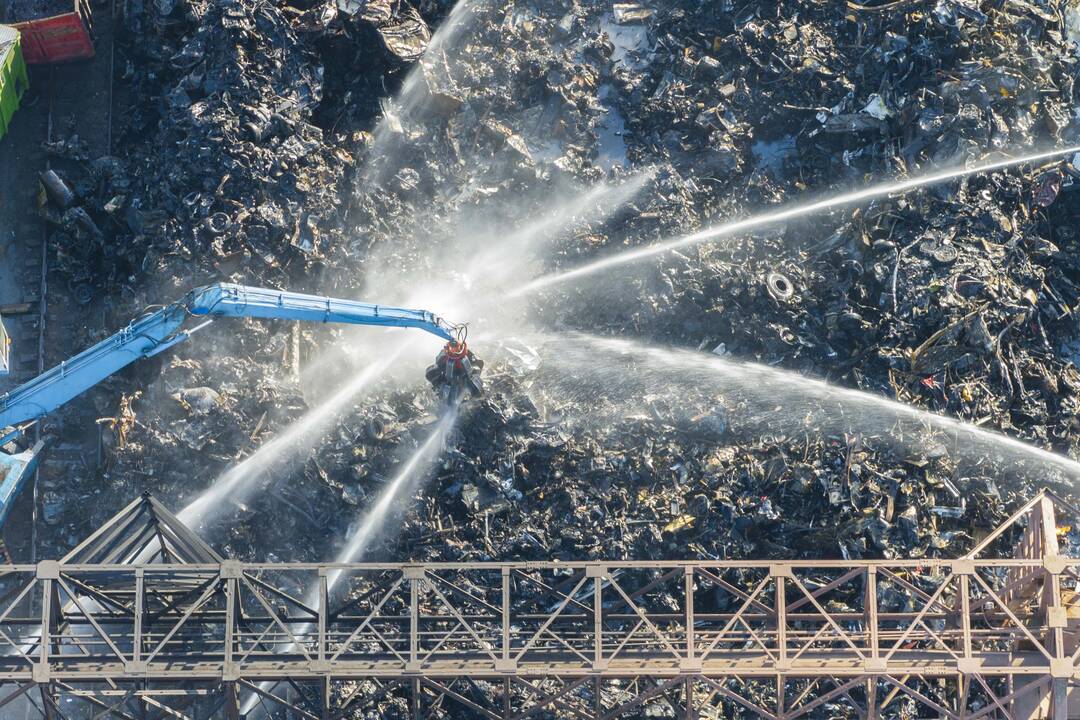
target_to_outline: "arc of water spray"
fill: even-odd
[[[458,407],[452,407],[437,421],[434,430],[399,469],[392,479],[383,489],[378,499],[365,513],[348,537],[346,544],[335,559],[334,564],[346,564],[356,560],[373,539],[377,537],[393,514],[393,507],[401,499],[409,496],[415,491],[421,480],[427,477],[431,466],[453,428],[459,416]],[[327,576],[327,592],[332,592],[345,570],[339,567],[330,571]],[[308,593],[304,602],[311,608],[319,605],[319,588],[317,583]],[[242,715],[252,711],[259,702],[258,696],[252,695],[242,709]],[[277,686],[277,682],[267,681],[259,686],[264,693],[273,693]],[[307,624],[300,629],[296,636],[303,637],[310,631],[312,624]],[[290,644],[285,652],[290,652],[295,648],[295,644]]]
[[[544,215],[524,223],[520,229],[502,238],[499,243],[486,252],[471,257],[467,266],[468,273],[477,273],[498,267],[503,272],[508,272],[507,268],[526,259],[524,250],[536,242],[555,236],[581,214],[602,219],[632,198],[652,175],[652,170],[646,170],[627,179],[617,185],[598,184],[570,201],[549,209]],[[433,432],[401,467],[381,492],[374,504],[367,508],[348,536],[345,545],[334,560],[337,565],[356,561],[385,527],[391,516],[394,505],[403,498],[411,496],[421,479],[426,477],[436,453],[443,446],[459,415],[457,408],[452,408],[438,422]],[[328,592],[332,591],[342,576],[344,570],[336,567],[327,576]],[[312,608],[318,604],[318,586],[310,590],[305,601]],[[258,704],[258,697],[250,697],[241,711],[245,714],[254,711]],[[274,693],[278,684],[269,681],[259,685],[263,693]],[[306,625],[299,634],[304,636],[311,628]],[[409,301],[409,305],[422,304]],[[294,438],[284,445],[298,440]]]
[[[327,401],[304,415],[290,426],[279,436],[260,448],[252,455],[227,471],[210,488],[189,504],[178,514],[179,520],[190,525],[202,525],[223,509],[229,499],[241,501],[252,491],[253,481],[264,474],[288,453],[294,452],[297,444],[306,439],[321,435],[326,428],[355,397],[368,388],[385,372],[404,351],[405,343],[402,339],[389,347],[381,358],[368,366]]]
[[[950,169],[906,180],[876,185],[860,190],[837,195],[813,202],[800,204],[711,227],[695,233],[612,255],[568,271],[546,275],[510,292],[510,297],[519,296],[618,266],[636,262],[680,248],[704,242],[761,226],[785,221],[797,217],[882,196],[896,194],[962,177],[1080,152],[1080,145],[965,167]]]
[[[427,72],[432,59],[436,58],[466,33],[473,26],[472,0],[458,0],[430,39],[421,58],[407,74],[394,99],[384,106],[384,113],[374,129],[373,140],[369,153],[370,158],[385,158],[388,146],[397,135],[395,128],[400,119],[412,120],[423,111],[430,100],[430,95],[427,91]],[[380,180],[385,168],[382,164],[369,162],[360,174],[360,184],[369,184]]]
[[[380,533],[393,515],[393,508],[399,500],[411,496],[422,480],[428,476],[431,465],[455,425],[459,415],[458,408],[450,408],[437,422],[435,429],[402,466],[382,491],[378,499],[365,513],[349,537],[345,546],[335,559],[335,563],[348,563],[357,560],[367,547]],[[327,575],[328,589],[332,590],[342,574],[342,569],[336,568]]]
[[[493,252],[503,251],[524,252],[539,242],[549,243],[561,236],[579,219],[586,218],[590,221],[604,221],[638,194],[646,183],[655,176],[656,168],[650,167],[627,177],[618,183],[611,184],[600,182],[567,200],[550,203],[538,217],[527,218],[520,228],[492,248]]]
[[[242,500],[255,477],[264,473],[287,453],[294,452],[300,443],[323,433],[328,425],[353,398],[363,391],[385,372],[404,351],[405,345],[401,341],[387,350],[379,362],[369,366],[352,381],[319,406],[309,412],[286,429],[284,433],[259,449],[252,455],[219,477],[211,487],[177,515],[185,523],[203,524],[224,506],[224,501],[235,495]],[[424,54],[425,59],[444,49],[468,28],[472,0],[459,0],[430,40]],[[417,113],[429,95],[421,91],[425,82],[423,62],[421,60],[407,75],[394,103],[405,114]],[[391,135],[389,118],[384,116],[376,126],[371,156],[376,157],[384,154],[386,141]],[[362,181],[371,181],[378,168],[369,163],[362,174]]]
[[[636,196],[656,171],[650,168],[629,176],[617,183],[602,182],[580,190],[570,198],[559,195],[547,197],[537,212],[519,220],[516,228],[492,237],[480,236],[482,243],[470,233],[462,234],[459,226],[457,236],[446,255],[445,266],[460,270],[455,274],[471,279],[480,289],[478,308],[486,313],[504,297],[503,290],[505,286],[525,281],[537,256],[536,248],[551,245],[579,222],[604,222]],[[477,286],[467,290],[470,297],[477,292]],[[466,261],[461,264],[462,255]]]
[[[385,350],[379,360],[368,366],[355,378],[326,401],[301,417],[283,432],[240,463],[226,471],[211,487],[182,510],[178,515],[184,523],[203,525],[227,506],[226,500],[242,501],[255,488],[255,481],[304,443],[309,442],[322,435],[349,403],[366,390],[403,355],[407,341],[402,338]],[[468,267],[474,273],[500,267],[504,269],[514,261],[522,259],[522,249],[538,239],[556,233],[568,224],[566,212],[547,212],[539,221],[523,223],[523,227],[509,235],[487,255],[473,257]],[[585,215],[603,218],[634,196],[650,176],[647,170],[614,186],[602,184],[588,190],[566,206],[571,216]],[[419,304],[414,296],[406,304],[411,306]],[[499,256],[500,247],[507,251]],[[404,276],[399,282],[408,282]]]
[[[887,398],[852,389],[840,387],[795,373],[753,363],[734,362],[698,352],[678,349],[664,349],[629,340],[599,337],[582,333],[569,333],[572,342],[565,342],[566,336],[551,336],[551,341],[559,343],[560,351],[550,361],[557,367],[562,366],[552,382],[558,384],[568,377],[581,377],[587,374],[617,373],[622,382],[621,389],[637,402],[643,387],[660,377],[670,386],[674,377],[700,390],[703,378],[716,377],[726,383],[723,388],[745,392],[771,404],[785,406],[779,422],[787,418],[793,425],[801,415],[795,405],[812,403],[814,408],[831,401],[839,403],[845,410],[845,420],[859,423],[866,432],[872,431],[875,418],[886,421],[877,430],[885,430],[898,419],[914,420],[969,442],[959,453],[971,455],[998,451],[1000,457],[1026,458],[1048,467],[1055,467],[1074,478],[1080,478],[1080,463],[1069,458],[957,419],[930,412]],[[625,365],[628,360],[642,365],[626,379]],[[601,358],[604,353],[616,356],[605,363]],[[769,420],[777,421],[777,413],[769,413]]]

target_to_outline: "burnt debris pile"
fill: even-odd
[[[774,6],[703,2],[398,3],[161,0],[127,5],[133,43],[117,59],[130,106],[113,157],[87,158],[74,137],[52,147],[82,167],[57,177],[42,210],[51,225],[59,292],[102,305],[111,327],[204,281],[219,279],[454,311],[467,306],[478,353],[487,355],[488,395],[466,407],[418,495],[401,500],[403,518],[363,556],[430,559],[954,556],[1040,484],[1068,493],[1075,478],[1034,456],[993,450],[947,428],[788,382],[765,388],[738,363],[750,361],[950,416],[1069,456],[1080,439],[1075,305],[1080,294],[1074,184],[1080,173],[1069,157],[978,175],[680,250],[526,294],[504,318],[511,283],[788,203],[1005,154],[1014,155],[1076,142],[1075,33],[1059,3],[934,0],[869,6],[799,1]],[[391,351],[368,336],[283,323],[217,324],[143,375],[119,378],[94,396],[107,436],[104,469],[86,482],[102,500],[82,514],[49,513],[57,544],[145,488],[181,507]],[[258,473],[257,488],[205,534],[237,557],[326,560],[405,459],[427,437],[440,409],[423,382],[423,362],[406,354],[284,457]],[[649,360],[648,343],[682,348],[720,366],[693,370]],[[607,211],[573,200],[635,178],[641,187]],[[45,499],[57,509],[86,496],[86,488],[57,485]],[[521,241],[521,252],[485,265],[483,253],[510,237]],[[612,351],[597,336],[632,339],[642,352]]]
[[[134,99],[123,116],[116,157],[89,158],[76,137],[55,142],[53,153],[82,161],[84,172],[66,180],[76,186],[47,209],[51,221],[59,227],[60,269],[73,276],[84,268],[98,287],[85,290],[82,298],[99,291],[109,294],[134,278],[140,300],[166,299],[186,290],[193,279],[243,277],[284,286],[344,246],[341,230],[343,187],[362,147],[362,136],[326,114],[341,105],[341,98],[327,98],[325,88],[342,70],[327,69],[322,55],[381,70],[402,62],[387,49],[355,47],[352,59],[332,54],[341,37],[369,38],[365,32],[394,31],[398,42],[406,42],[405,19],[392,15],[340,17],[333,6],[305,11],[284,4],[156,2],[131,4],[125,17],[127,36],[140,39],[126,46],[123,80]],[[404,4],[416,41],[422,46],[428,30]]]

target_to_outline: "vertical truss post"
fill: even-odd
[[[970,588],[971,576],[965,573],[958,576],[958,597],[955,602],[959,615],[962,649],[962,656],[965,666],[957,676],[959,695],[956,710],[961,718],[966,717],[968,700],[972,676],[967,674],[970,670],[973,650],[970,599]]]
[[[1043,497],[1037,509],[1043,534],[1042,570],[1044,581],[1041,602],[1042,615],[1040,619],[1048,628],[1046,641],[1055,658],[1060,661],[1071,654],[1071,649],[1065,647],[1065,639],[1064,632],[1067,626],[1067,609],[1062,605],[1061,588],[1061,572],[1064,568],[1059,557],[1059,549],[1056,532],[1056,519],[1053,504],[1049,498]]]
[[[694,700],[694,678],[688,675],[684,680],[684,687],[685,705],[684,716],[685,720],[693,720],[696,716]]]
[[[409,577],[410,609],[409,659],[409,665],[414,668],[418,665],[419,659],[419,586],[420,578],[416,577]],[[419,698],[419,689],[417,685],[414,688],[414,695]]]
[[[510,661],[511,640],[510,633],[511,597],[510,588],[511,568],[504,565],[501,569],[501,616],[502,650],[501,657],[504,663]]]
[[[236,617],[236,607],[238,587],[238,578],[227,578],[225,582],[225,622],[224,635],[223,664],[226,670],[232,667],[235,641]],[[235,686],[232,687],[235,695]]]
[[[693,665],[695,658],[695,624],[694,601],[694,566],[685,566],[684,571],[684,595],[686,638],[686,658],[689,665]]]
[[[47,675],[49,666],[49,649],[52,642],[52,636],[53,621],[51,616],[53,607],[52,601],[53,587],[53,580],[50,578],[41,580],[42,592],[41,623],[40,632],[39,660],[41,667],[41,671]],[[39,579],[42,572],[39,568]]]
[[[594,654],[593,661],[594,669],[600,669],[603,664],[602,610],[602,582],[603,578],[601,573],[596,573],[593,578],[593,593],[594,609],[593,616]]]
[[[240,720],[237,684],[234,682],[224,682],[223,687],[225,698],[225,713],[228,720]]]
[[[1051,720],[1068,720],[1068,700],[1067,696],[1068,686],[1068,678],[1054,678],[1052,682],[1051,711]]]
[[[54,584],[59,578],[59,565],[51,561],[43,561],[38,564],[37,579],[41,583],[42,593],[39,658],[39,666],[33,670],[33,679],[38,685],[46,720],[55,720],[57,716],[55,697],[55,687],[52,682],[50,670],[50,650],[56,625],[54,597],[56,592]]]
[[[39,686],[42,704],[46,720],[58,720],[59,716],[58,714],[55,690],[53,683],[41,683]]]
[[[327,642],[327,619],[329,603],[328,592],[328,582],[325,568],[321,568],[318,577],[318,647],[317,657],[319,661],[323,663],[326,659]]]
[[[145,568],[137,568],[135,572],[135,603],[134,607],[132,659],[133,663],[141,662],[142,654],[144,613],[145,575]]]
[[[880,655],[880,620],[878,612],[878,572],[875,566],[871,565],[866,567],[864,583],[864,591],[863,608],[865,620],[867,626],[870,657],[868,669],[870,673],[866,680],[866,710],[865,719],[870,720],[878,719],[877,696],[878,673],[884,664]]]
[[[1048,625],[1050,638],[1049,646],[1056,659],[1062,660],[1071,654],[1066,646],[1064,632],[1068,624],[1067,609],[1062,605],[1061,590],[1061,577],[1059,573],[1045,570],[1045,581],[1044,594],[1046,605],[1046,612],[1043,621]]]
[[[1049,497],[1043,495],[1032,510],[1038,521],[1038,529],[1041,533],[1040,553],[1044,567],[1040,569],[1044,579],[1042,596],[1040,600],[1039,621],[1047,627],[1043,640],[1048,641],[1054,658],[1051,662],[1051,673],[1053,677],[1051,688],[1051,716],[1053,720],[1066,720],[1068,716],[1068,688],[1072,667],[1071,653],[1067,653],[1064,641],[1064,631],[1067,626],[1067,610],[1061,603],[1059,568],[1064,569],[1059,553],[1056,529],[1056,518],[1053,503]]]
[[[971,577],[967,574],[960,574],[959,579],[959,596],[958,601],[960,616],[960,623],[962,639],[962,653],[965,660],[971,660],[973,651],[972,640],[971,611],[970,604],[970,583]]]
[[[864,612],[865,620],[869,633],[870,655],[872,663],[876,666],[880,662],[879,631],[879,622],[877,604],[877,567],[869,566],[866,570],[865,579]]]
[[[421,686],[419,678],[413,678],[410,684],[411,688],[410,697],[411,714],[412,720],[422,720],[421,705]]]
[[[780,566],[775,566],[769,570],[775,582],[775,615],[778,650],[777,668],[783,671],[788,668],[787,641],[786,574],[791,569]]]
[[[49,595],[52,607],[49,615],[50,633],[50,639],[53,645],[53,655],[59,655],[61,652],[61,646],[63,634],[61,630],[61,623],[65,621],[65,615],[64,608],[60,600],[59,572],[57,572],[56,578],[51,585],[51,591]]]

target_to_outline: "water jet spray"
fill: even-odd
[[[1080,152],[1079,145],[959,168],[953,168],[906,180],[879,184],[860,190],[836,195],[817,201],[795,205],[714,226],[698,232],[615,254],[573,269],[543,276],[509,293],[511,297],[521,296],[552,286],[666,253],[680,248],[698,244],[762,226],[781,222],[869,199],[896,194],[967,176],[1049,159]]]
[[[385,528],[395,511],[395,506],[402,500],[410,496],[429,475],[430,468],[438,454],[443,448],[458,420],[460,408],[455,402],[440,418],[427,438],[401,466],[394,476],[384,487],[376,500],[350,529],[345,544],[333,562],[343,564],[356,562]],[[344,571],[339,568],[331,571],[327,576],[327,595],[333,593]],[[314,607],[319,605],[319,587],[317,583],[305,597],[305,604]],[[255,709],[259,701],[258,696],[251,696],[242,709],[242,714],[247,714]],[[278,685],[274,682],[263,682],[259,689],[265,693],[273,693]],[[312,628],[311,624],[301,627],[297,635],[302,637]],[[285,652],[291,651],[295,646],[290,644]]]
[[[926,435],[936,433],[953,441],[953,455],[978,464],[991,456],[1014,466],[1033,467],[1041,483],[1046,470],[1054,469],[1071,479],[1080,479],[1080,462],[979,426],[855,389],[844,388],[782,369],[685,350],[657,347],[626,339],[605,338],[581,333],[550,335],[546,338],[558,351],[544,354],[550,372],[537,379],[561,398],[577,398],[591,403],[592,410],[585,422],[614,422],[625,415],[625,405],[638,406],[642,397],[660,393],[687,403],[697,395],[714,410],[723,412],[711,398],[721,395],[739,411],[730,419],[754,436],[771,429],[835,436],[852,431],[880,437],[884,442],[902,447],[919,447]],[[600,409],[604,398],[614,402],[614,418],[608,419]]]

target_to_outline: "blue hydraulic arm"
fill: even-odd
[[[422,329],[448,341],[454,341],[457,327],[426,311],[383,306],[368,303],[230,284],[216,284],[193,290],[182,300],[136,319],[121,331],[0,397],[0,428],[19,425],[40,418],[137,360],[153,356],[185,340],[202,325],[186,330],[181,327],[189,317],[245,317],[414,328]]]

